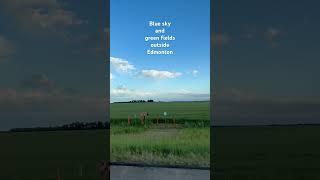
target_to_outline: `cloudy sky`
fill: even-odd
[[[89,1],[83,0],[79,1],[59,0],[0,0],[0,7],[0,112],[0,130],[6,130],[15,127],[45,126],[69,123],[75,121],[105,121],[105,96],[106,80],[105,59],[101,40],[102,24],[103,20],[99,15],[99,1]]]
[[[111,40],[111,101],[126,101],[134,99],[151,99],[163,101],[179,101],[202,100],[209,100],[210,77],[210,56],[209,52],[210,44],[210,11],[209,0],[198,1],[170,0],[159,1],[153,0],[145,0],[133,2],[129,0],[111,0],[111,22],[110,26]],[[153,35],[152,31],[155,28],[149,28],[147,22],[151,20],[158,21],[168,21],[172,22],[171,27],[167,29],[168,33],[176,37],[171,49],[175,51],[175,55],[150,55],[146,54],[147,44],[144,40],[144,37]]]
[[[216,94],[214,119],[215,123],[231,125],[257,124],[318,123],[320,118],[320,97],[319,68],[320,14],[317,8],[320,4],[316,0],[303,3],[297,0],[281,1],[227,0],[220,4],[215,4],[215,26],[219,25],[214,38],[215,48],[215,90]],[[105,79],[106,71],[100,33],[99,2],[81,0],[76,1],[56,0],[0,0],[0,130],[6,130],[15,127],[43,126],[68,123],[77,120],[92,121],[105,119]],[[129,100],[139,98],[150,98],[158,100],[200,100],[207,99],[209,95],[209,7],[208,1],[186,2],[182,0],[155,2],[156,6],[149,6],[150,1],[130,3],[126,0],[112,0],[111,16],[111,96],[113,101]],[[172,21],[173,25],[171,30],[177,39],[174,44],[175,56],[145,56],[146,45],[143,38],[150,32],[146,28],[148,20],[152,19]]]
[[[215,22],[216,37],[215,56],[216,60],[215,85],[216,96],[215,109],[215,123],[222,125],[270,124],[320,123],[320,118],[320,50],[319,46],[320,36],[320,13],[318,9],[320,2],[316,1],[285,0],[278,1],[274,0],[263,1],[247,0],[238,1],[234,0],[215,1],[214,7],[215,17],[212,22]]]

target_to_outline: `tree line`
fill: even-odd
[[[41,131],[49,131],[68,130],[80,130],[99,129],[106,129],[110,128],[110,126],[108,122],[105,122],[98,121],[94,122],[74,122],[70,124],[60,125],[62,126],[46,127],[41,127],[23,128],[14,128],[9,131],[13,132],[22,132]]]
[[[114,102],[117,103],[151,103],[155,101],[151,99],[149,100],[145,101],[147,100],[133,100],[125,102]]]

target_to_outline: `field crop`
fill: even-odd
[[[146,123],[151,122],[155,123],[158,118],[160,123],[162,123],[166,120],[167,123],[173,123],[173,119],[175,119],[175,123],[180,124],[191,126],[209,126],[210,118],[209,102],[155,102],[153,103],[115,103],[111,104],[110,110],[111,118],[111,125],[118,125],[127,124],[128,118],[129,116],[135,124],[140,123],[140,114],[146,111],[149,115],[147,117]],[[168,116],[164,117],[164,112],[166,112]]]
[[[89,180],[100,179],[100,178],[97,168],[99,162],[106,159],[107,145],[109,139],[106,130],[79,130],[75,131],[63,131],[41,132],[6,132],[0,133],[0,180],[19,180],[24,179],[41,180],[45,179],[50,180],[56,180],[57,178],[58,170],[62,180]]]
[[[209,167],[210,157],[210,153],[209,102],[155,102],[151,103],[113,103],[111,106],[111,135],[110,139],[111,145],[111,161],[129,163],[136,163],[156,165],[178,165],[198,167]],[[140,113],[149,113],[145,121],[141,124],[140,117]],[[168,116],[163,116],[165,111]],[[128,117],[132,123],[128,123]]]
[[[211,136],[211,140],[213,145],[212,150],[212,164],[216,172],[214,178],[221,180],[274,180],[316,180],[320,179],[320,168],[319,164],[320,160],[320,126],[314,125],[299,125],[295,126],[263,126],[241,127],[214,127]]]

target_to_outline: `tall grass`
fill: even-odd
[[[147,133],[149,132],[142,133],[138,133],[138,131],[134,133],[116,134],[111,132],[111,157],[112,161],[125,162],[139,162],[151,164],[179,165],[202,166],[209,166],[210,151],[209,128],[185,128],[187,129],[173,130],[175,129],[162,133]]]

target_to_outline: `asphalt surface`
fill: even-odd
[[[197,169],[192,169],[174,168],[152,167],[145,167],[125,166],[118,165],[114,166],[111,166],[110,172],[111,180],[209,180],[210,178],[210,172],[209,170]]]

